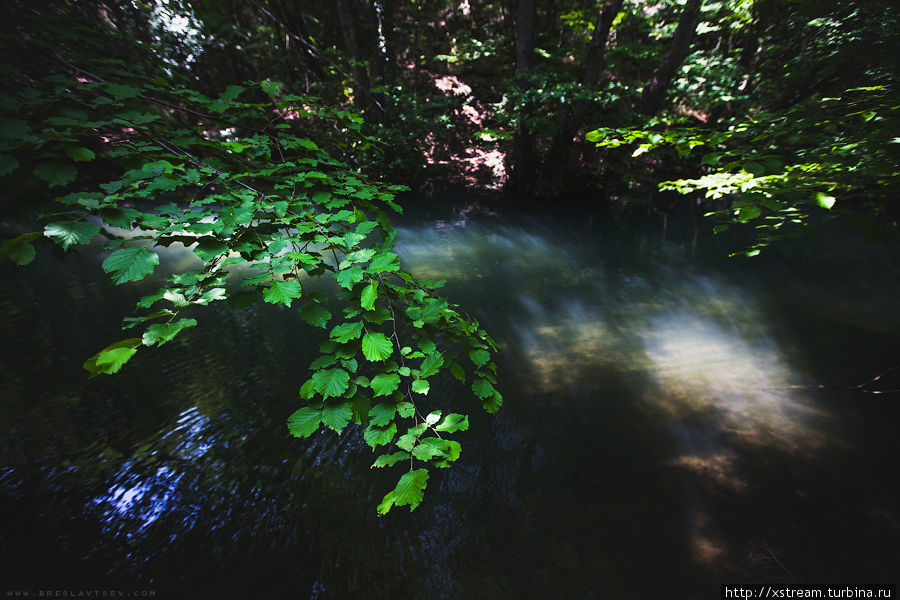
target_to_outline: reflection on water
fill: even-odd
[[[484,324],[504,347],[501,368],[506,405],[496,417],[472,415],[458,466],[432,475],[426,500],[415,512],[376,519],[373,508],[397,475],[369,469],[372,454],[356,435],[317,434],[308,440],[291,440],[284,429],[316,340],[293,313],[260,304],[234,314],[223,304],[198,315],[200,325],[161,349],[148,349],[114,378],[86,379],[79,370],[82,360],[119,335],[115,320],[162,277],[127,288],[106,287],[97,254],[86,250],[62,260],[43,255],[30,269],[2,268],[6,285],[0,295],[5,376],[0,395],[0,509],[10,526],[0,536],[3,559],[24,582],[157,585],[174,593],[275,595],[283,592],[314,598],[531,598],[588,598],[713,597],[722,581],[885,580],[900,559],[896,450],[897,405],[887,397],[859,399],[836,393],[789,389],[798,383],[858,381],[880,359],[896,354],[900,323],[890,302],[848,297],[846,285],[897,292],[891,266],[814,269],[800,259],[750,263],[719,260],[727,251],[695,240],[692,225],[681,239],[672,219],[664,241],[654,232],[585,219],[457,217],[401,226],[397,247],[407,266],[424,278],[449,280],[445,293]],[[431,385],[449,406],[472,410],[469,394],[446,378]],[[161,271],[191,264],[191,251],[177,244],[163,251]]]
[[[135,457],[126,461],[113,477],[111,486],[104,495],[93,500],[103,513],[102,519],[112,530],[122,526],[122,519],[140,524],[139,529],[146,527],[158,519],[169,507],[177,493],[178,485],[184,474],[164,465],[148,472],[145,464],[146,460],[140,461]],[[209,419],[195,406],[180,413],[175,426],[159,437],[159,446],[175,445],[168,456],[181,461],[199,460],[216,442],[214,432],[209,431]],[[163,449],[149,450],[149,459],[159,454]],[[182,524],[186,530],[194,524],[192,519]],[[132,527],[131,522],[126,527]]]

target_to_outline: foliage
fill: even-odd
[[[460,456],[460,444],[445,437],[468,426],[467,416],[433,410],[441,397],[433,378],[447,369],[457,378],[471,380],[473,391],[489,413],[502,403],[490,354],[498,348],[476,321],[463,317],[455,306],[433,292],[440,283],[419,281],[403,269],[393,249],[396,234],[384,209],[401,210],[393,196],[404,187],[375,183],[326,150],[326,145],[349,156],[361,153],[378,143],[364,134],[358,115],[324,105],[316,98],[293,94],[272,79],[229,86],[212,97],[163,77],[142,76],[118,59],[96,59],[87,65],[54,53],[52,62],[31,64],[28,71],[7,66],[2,74],[5,92],[0,98],[0,167],[6,189],[21,190],[14,200],[46,190],[56,196],[57,208],[42,217],[44,228],[3,242],[1,253],[20,266],[32,261],[41,236],[67,250],[105,236],[103,268],[116,285],[143,280],[160,266],[156,248],[180,243],[192,250],[198,263],[169,275],[164,286],[139,300],[136,314],[122,321],[129,337],[105,347],[83,364],[92,376],[116,373],[144,348],[168,343],[197,324],[201,307],[225,300],[238,309],[259,301],[289,308],[312,326],[328,333],[299,392],[305,404],[287,419],[289,433],[302,438],[326,428],[341,434],[352,422],[362,428],[364,441],[374,450],[400,448],[375,460],[377,468],[403,461],[409,468],[377,510],[384,515],[393,505],[417,507],[428,480],[427,467],[447,467]],[[307,291],[309,281],[332,280],[331,293]]]
[[[816,209],[853,214],[853,222],[873,233],[876,217],[885,210],[884,193],[898,184],[900,157],[900,108],[890,90],[881,85],[846,90],[841,96],[806,101],[783,111],[760,113],[720,131],[695,128],[673,128],[658,131],[638,128],[598,129],[587,134],[587,139],[603,147],[614,148],[624,145],[634,148],[632,157],[666,148],[682,157],[692,156],[703,173],[700,177],[661,182],[659,188],[687,194],[702,191],[710,199],[729,198],[728,208],[707,213],[724,221],[715,230],[722,231],[730,223],[754,223],[759,234],[755,244],[746,252],[752,256],[773,240],[796,233],[805,228]],[[896,228],[896,222],[888,220],[881,223],[881,228]]]

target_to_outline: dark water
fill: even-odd
[[[471,413],[472,428],[459,436],[464,454],[452,469],[432,473],[424,503],[413,514],[400,509],[379,520],[373,509],[398,475],[369,469],[373,456],[357,431],[292,440],[284,428],[317,339],[294,313],[259,303],[243,313],[218,305],[199,315],[200,324],[161,349],[145,350],[117,376],[88,379],[80,366],[87,356],[122,336],[117,323],[157,281],[112,289],[100,268],[101,257],[87,249],[64,258],[46,253],[25,269],[0,266],[2,385],[0,392],[0,584],[7,589],[154,589],[157,597],[477,598],[717,598],[720,582],[896,582],[900,560],[900,396],[789,387],[857,384],[900,362],[897,247],[865,245],[850,235],[834,232],[780,247],[753,261],[727,259],[728,242],[695,235],[695,223],[625,222],[589,217],[468,216],[449,213],[401,223],[398,249],[407,266],[424,278],[447,278],[446,295],[482,321],[505,349],[501,361],[502,412],[490,417],[448,379],[434,381],[429,397]],[[163,256],[164,268],[191,259],[175,250]],[[883,389],[900,388],[900,373],[881,383]]]

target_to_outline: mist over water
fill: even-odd
[[[142,351],[118,376],[88,379],[79,368],[83,360],[116,338],[119,320],[158,280],[118,289],[105,284],[99,257],[89,248],[63,259],[45,254],[26,270],[2,266],[4,382],[0,391],[0,499],[5,526],[0,547],[23,585],[142,585],[172,592],[284,593],[310,598],[592,598],[711,597],[723,582],[867,582],[889,580],[900,560],[898,397],[797,387],[857,384],[900,361],[896,247],[861,247],[872,255],[848,260],[843,237],[796,242],[806,252],[775,249],[759,260],[726,259],[728,243],[694,236],[694,224],[616,223],[590,216],[567,218],[459,215],[399,220],[397,250],[407,268],[422,278],[449,280],[442,292],[483,324],[502,346],[500,381],[506,404],[491,417],[451,377],[435,378],[429,397],[470,414],[471,429],[460,436],[464,454],[453,468],[430,475],[425,502],[415,511],[376,518],[374,508],[399,474],[369,470],[373,456],[356,429],[292,440],[283,422],[300,405],[297,395],[318,338],[294,313],[258,303],[243,313],[213,305],[194,327],[163,348]],[[192,259],[177,243],[164,251],[162,268]]]

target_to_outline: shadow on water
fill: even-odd
[[[409,268],[424,278],[450,280],[444,293],[479,319],[502,345],[501,372],[506,405],[495,417],[479,416],[465,390],[442,378],[431,383],[443,403],[472,413],[457,466],[431,476],[425,501],[416,511],[375,518],[374,507],[397,475],[369,470],[372,455],[355,430],[340,438],[325,432],[303,441],[289,438],[283,421],[293,411],[315,336],[293,314],[258,303],[243,313],[215,305],[196,327],[161,349],[146,350],[117,377],[86,379],[80,362],[117,337],[117,319],[158,282],[117,289],[108,286],[91,250],[63,259],[43,255],[28,269],[2,268],[4,382],[0,391],[0,509],[5,524],[0,546],[13,586],[144,586],[177,595],[271,595],[285,592],[310,598],[708,598],[726,581],[870,581],[890,579],[900,558],[896,398],[790,386],[857,383],[900,358],[894,248],[869,248],[865,271],[843,251],[855,242],[836,233],[809,255],[783,256],[777,250],[755,262],[722,259],[728,249],[668,220],[665,238],[639,224],[611,224],[606,220],[459,215],[401,222],[397,248]],[[164,255],[163,268],[191,258],[175,244]]]

